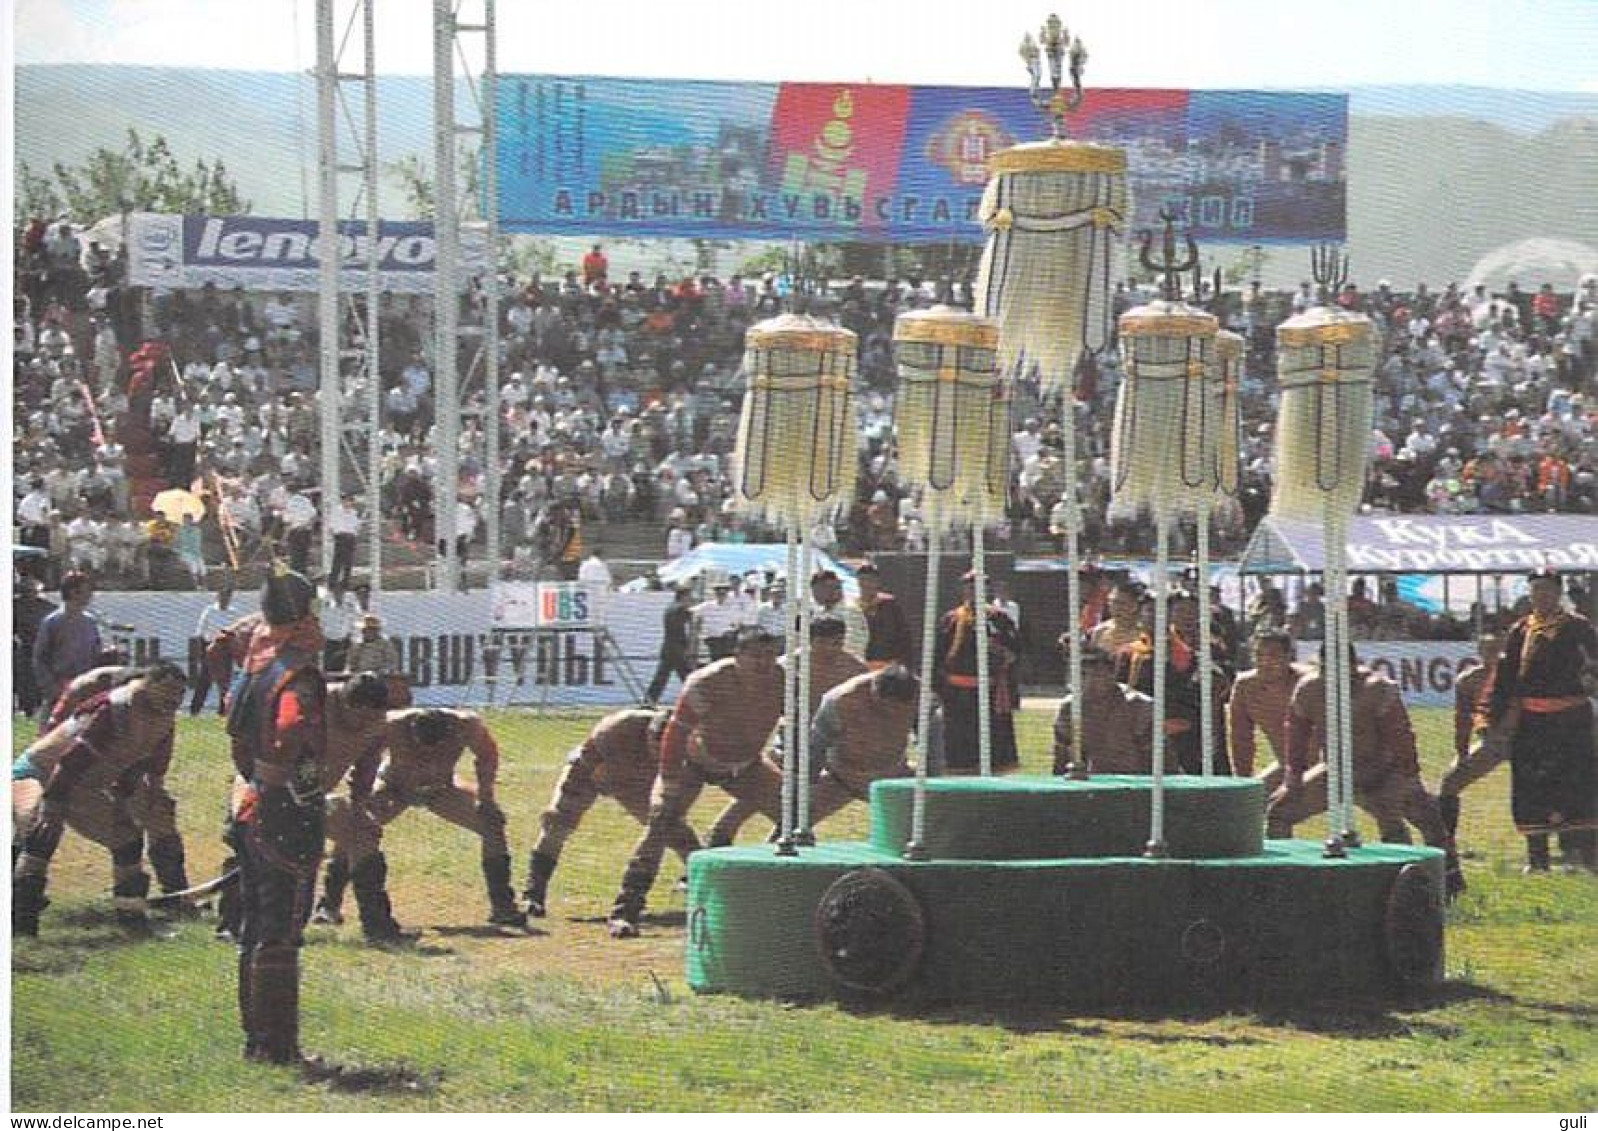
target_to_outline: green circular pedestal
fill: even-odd
[[[879,782],[873,786],[871,843],[820,844],[784,858],[765,846],[696,852],[689,861],[688,982],[698,991],[809,998],[868,997],[972,1003],[1020,1001],[1091,1007],[1257,1003],[1312,998],[1393,996],[1441,979],[1443,854],[1435,849],[1375,844],[1329,860],[1317,842],[1261,840],[1263,786],[1250,779],[1176,777],[1166,782],[1166,857],[1144,858],[1152,784],[1147,777],[1100,777],[1087,782],[1019,777],[938,779],[928,784],[925,846],[929,859],[905,860],[914,782]]]
[[[1149,839],[1152,779],[1146,776],[1102,775],[1081,782],[1058,777],[1017,776],[935,778],[927,782],[925,843],[932,858],[998,860],[1141,856]],[[1165,781],[1164,836],[1167,856],[1194,859],[1259,855],[1263,844],[1264,786],[1257,778],[1172,776]],[[871,794],[871,844],[883,852],[897,853],[910,839],[915,781],[896,779],[873,783]]]
[[[879,955],[873,964],[895,973],[883,996],[933,1002],[1034,1002],[1088,1007],[1260,1003],[1318,998],[1391,996],[1441,979],[1442,853],[1436,849],[1377,845],[1352,851],[1345,859],[1325,859],[1319,844],[1270,840],[1257,856],[1219,860],[1108,858],[1041,861],[909,861],[861,843],[825,844],[782,858],[764,846],[706,850],[690,858],[688,983],[698,991],[801,998],[861,997],[817,926],[817,912],[836,883],[867,868],[885,872],[913,897],[923,925],[905,970]],[[1398,883],[1407,865],[1411,882]]]

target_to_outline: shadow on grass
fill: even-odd
[[[404,1065],[367,1065],[314,1058],[297,1068],[301,1081],[311,1085],[324,1085],[333,1091],[368,1094],[430,1095],[437,1091],[444,1074],[438,1070],[421,1072]]]
[[[331,939],[326,942],[335,948],[353,953],[372,954],[389,954],[402,957],[435,958],[453,957],[459,952],[453,947],[432,944],[416,939],[390,941],[386,940],[370,941],[356,937],[347,939]]]
[[[1387,1039],[1422,1032],[1447,1034],[1452,1026],[1416,1016],[1474,1000],[1564,1013],[1583,1018],[1598,1014],[1598,1009],[1577,1005],[1519,1001],[1511,995],[1463,980],[1450,980],[1429,991],[1380,1000],[1294,1001],[1276,1003],[1196,1002],[1171,1007],[1143,1006],[1066,1007],[1023,1002],[961,1006],[909,999],[838,998],[837,1007],[854,1015],[887,1017],[936,1024],[997,1026],[1018,1034],[1055,1033],[1166,1045],[1192,1044],[1222,1047],[1258,1045],[1265,1039],[1253,1034],[1208,1032],[1184,1033],[1107,1027],[1109,1022],[1205,1024],[1225,1019],[1248,1025],[1357,1039]],[[815,1000],[792,1000],[791,1007],[806,1008],[827,1003]]]
[[[640,926],[646,928],[686,930],[687,916],[685,911],[656,912],[645,912],[640,921]],[[566,921],[575,924],[586,924],[604,926],[609,922],[609,915],[595,915],[591,916],[569,916]]]
[[[532,937],[547,937],[547,932],[531,925],[521,928],[504,927],[490,924],[465,926],[459,925],[430,926],[425,929],[442,937],[450,938],[457,937],[484,939],[521,938]]]
[[[180,935],[180,926],[158,917],[141,926],[131,927],[118,921],[113,910],[82,906],[66,908],[55,915],[47,911],[42,921],[39,938],[26,940],[13,938],[13,972],[52,975],[62,975],[78,971],[96,954],[122,948],[167,941]]]

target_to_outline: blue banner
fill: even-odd
[[[976,213],[993,152],[1044,135],[1046,126],[1022,89],[790,83],[772,84],[507,75],[498,84],[500,220],[506,230],[589,235],[980,243]],[[1348,100],[1342,95],[1236,91],[1092,90],[1068,122],[1071,136],[1125,147],[1135,209],[1132,230],[1154,226],[1161,207],[1174,209],[1194,237],[1210,243],[1312,242],[1345,238]]]

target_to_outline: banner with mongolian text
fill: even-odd
[[[418,705],[452,707],[539,705],[553,708],[621,706],[637,702],[654,669],[663,632],[662,617],[672,597],[669,593],[610,594],[602,628],[497,628],[489,595],[405,592],[383,595],[377,604],[385,637],[393,643]],[[203,646],[195,630],[200,614],[212,599],[209,594],[169,592],[107,592],[97,595],[94,610],[104,620],[133,626],[133,631],[114,636],[137,664],[165,658],[185,667],[192,679],[199,673]],[[240,617],[253,609],[255,602],[246,595],[237,604]],[[679,685],[673,679],[668,698]]]
[[[507,74],[497,82],[498,162],[501,224],[509,231],[653,237],[849,240],[907,243],[978,242],[984,237],[976,216],[993,152],[1047,133],[1025,89],[826,83],[748,83]],[[1283,92],[1091,89],[1068,123],[1071,136],[1126,148],[1134,208],[1128,231],[1155,227],[1160,208],[1172,208],[1191,235],[1208,243],[1299,243],[1345,239],[1348,102],[1345,95]]]

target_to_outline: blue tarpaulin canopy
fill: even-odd
[[[787,569],[787,546],[783,543],[705,543],[679,558],[662,564],[656,571],[658,579],[667,586],[690,583],[706,571],[718,571],[730,578],[742,576],[750,572],[773,572],[780,577],[785,577]],[[830,569],[837,573],[843,583],[846,596],[853,600],[858,591],[852,570],[820,550],[812,550],[812,570]]]
[[[1348,538],[1348,568],[1352,573],[1497,574],[1525,572],[1545,565],[1578,572],[1598,571],[1598,518],[1589,515],[1364,515],[1351,520]],[[1280,574],[1322,571],[1325,565],[1323,531],[1321,524],[1283,521],[1268,517],[1260,523],[1243,555],[1241,569],[1244,574]]]

